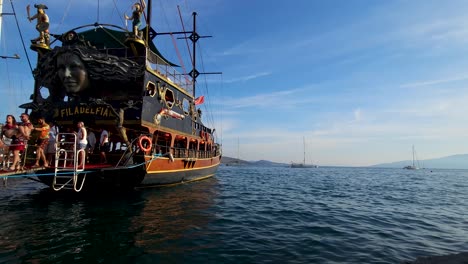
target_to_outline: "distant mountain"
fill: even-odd
[[[275,166],[282,166],[280,167],[288,166],[288,164],[280,163],[273,162],[265,160],[253,161],[247,161],[235,158],[224,156],[223,155],[221,162],[221,163],[226,165],[229,166],[264,166],[268,167]]]
[[[433,159],[421,160],[419,162],[419,167],[424,168],[430,168],[453,169],[468,169],[468,154],[460,154],[456,155],[453,155],[445,157]],[[406,161],[400,161],[396,162],[379,164],[371,166],[372,167],[400,168],[412,164],[411,159]]]

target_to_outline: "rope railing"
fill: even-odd
[[[192,82],[188,79],[186,75],[181,73],[171,66],[164,60],[159,56],[149,49],[147,49],[147,58],[148,66],[154,71],[163,77],[165,77],[168,81],[177,85],[185,90],[190,94],[192,94]]]

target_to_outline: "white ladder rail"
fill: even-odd
[[[86,173],[84,175],[80,185],[78,175],[85,170],[86,153],[84,149],[77,150],[77,135],[74,133],[59,133],[56,138],[55,147],[55,154],[54,179],[51,187],[56,191],[64,189],[72,189],[76,192],[80,192],[84,186],[84,182],[86,178]],[[62,137],[66,139],[68,137],[74,139],[71,141],[61,141]],[[63,145],[65,148],[59,148],[59,144]],[[73,166],[66,166],[69,162]],[[71,158],[68,154],[72,154]],[[83,156],[80,160],[79,156]]]

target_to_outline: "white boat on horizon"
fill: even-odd
[[[412,149],[412,165],[405,166],[403,169],[413,170],[417,170],[420,169],[419,166],[419,161],[417,161],[416,157],[415,159],[416,154],[415,149],[413,144]]]
[[[313,164],[306,164],[306,151],[305,140],[305,136],[303,139],[303,146],[304,150],[303,155],[303,162],[301,163],[297,163],[291,162],[291,168],[317,168],[320,166]]]

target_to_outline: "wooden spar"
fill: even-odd
[[[198,39],[198,35],[196,32],[196,17],[197,13],[195,12],[193,12],[193,32],[191,37],[193,37],[192,41],[193,47],[192,46],[193,51],[192,66],[193,71],[192,69],[193,74],[192,77],[193,97],[195,98],[196,94],[196,90],[195,92],[196,86],[196,79],[197,75],[196,64],[196,43]]]
[[[148,0],[147,11],[146,24],[146,39],[148,43],[150,41],[149,36],[150,29],[151,25],[152,7],[152,0]],[[140,0],[143,1],[145,0]]]
[[[0,39],[1,41],[1,37],[2,27],[1,29],[2,24],[3,10],[3,0],[0,0]]]

